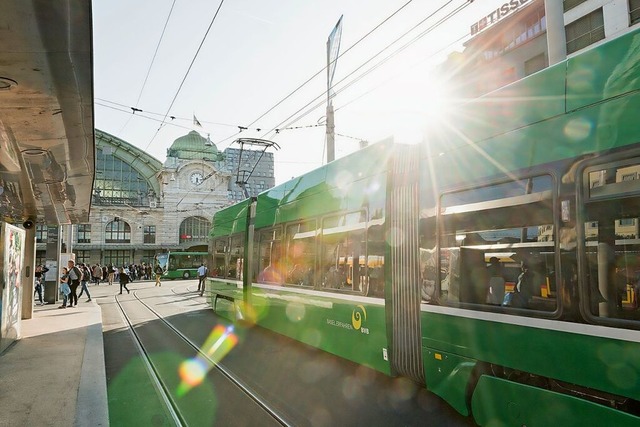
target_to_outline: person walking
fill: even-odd
[[[113,285],[113,283],[115,275],[115,269],[113,265],[113,264],[110,263],[108,267],[108,283],[109,285]]]
[[[80,263],[80,270],[81,268],[83,274],[80,283],[81,287],[81,291],[78,297],[82,297],[82,296],[86,291],[86,294],[88,298],[86,302],[90,302],[91,298],[90,293],[87,286],[87,280],[89,276],[89,270],[86,264],[82,263],[81,265]]]
[[[205,263],[201,263],[201,266],[197,269],[199,281],[198,286],[199,295],[202,297],[205,289],[205,282],[207,271],[207,267],[203,264]]]
[[[102,278],[102,269],[99,264],[95,264],[92,270],[92,274],[95,285],[99,285]]]
[[[69,301],[68,305],[71,309],[71,307],[77,306],[77,301],[78,299],[77,294],[77,290],[83,277],[81,270],[76,266],[74,260],[68,260],[68,271],[70,292],[69,297]]]
[[[60,279],[61,286],[60,287],[60,291],[63,295],[63,304],[57,308],[63,309],[67,308],[68,296],[70,293],[70,288],[68,283],[69,279],[68,269],[66,267],[62,267]]]
[[[120,293],[121,295],[123,292],[123,286],[127,291],[127,293],[131,293],[127,287],[127,283],[129,283],[129,277],[124,268],[121,268],[119,272]]]
[[[156,281],[155,286],[161,286],[161,277],[163,273],[163,269],[162,268],[158,263],[155,268],[155,277]]]
[[[35,291],[38,295],[39,305],[45,305],[43,298],[44,291],[45,277],[45,273],[50,270],[41,264],[36,267],[34,275],[35,279]]]

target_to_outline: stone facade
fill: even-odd
[[[167,157],[163,163],[125,141],[96,129],[96,172],[89,223],[73,225],[73,250],[79,262],[122,265],[132,263],[151,263],[156,253],[168,251],[207,250],[212,217],[217,210],[245,198],[235,182],[240,149],[228,148],[222,152],[208,139],[193,131],[175,140],[167,152]],[[245,150],[242,154],[243,164],[248,161],[252,168],[259,159],[248,185],[251,197],[275,185],[273,154]],[[44,258],[47,233],[47,226],[39,226],[37,232],[37,261]]]

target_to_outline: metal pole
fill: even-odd
[[[335,159],[335,134],[334,113],[334,109],[330,100],[327,109],[326,116],[327,120],[326,120],[327,160],[327,164]]]
[[[564,15],[563,2],[555,0],[544,0],[547,29],[547,38],[548,58],[550,66],[560,62],[566,59],[566,36],[564,22]]]

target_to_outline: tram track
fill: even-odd
[[[176,425],[189,425],[187,418],[181,411],[180,406],[171,392],[171,387],[163,379],[163,375],[153,361],[152,353],[144,343],[144,339],[136,330],[136,325],[127,314],[127,308],[122,304],[135,302],[143,306],[152,314],[154,319],[172,332],[174,337],[176,337],[200,358],[206,361],[213,369],[207,373],[207,377],[211,377],[211,372],[216,372],[244,396],[252,402],[264,414],[260,416],[262,425],[268,425],[266,419],[271,419],[275,425],[288,426],[292,424],[263,398],[250,387],[230,371],[213,359],[180,330],[141,298],[134,290],[131,295],[135,298],[121,301],[116,294],[115,301],[141,356],[158,394],[166,406],[169,414]],[[171,291],[176,295],[186,296],[186,292],[176,292],[172,287]]]
[[[117,296],[114,297],[121,316],[126,325],[138,352],[141,356],[144,365],[154,386],[156,391],[165,405],[165,407],[176,425],[183,426],[187,425],[183,417],[180,413],[180,409],[168,390],[159,373],[152,362],[149,354],[146,350],[139,336],[135,330],[134,326]]]

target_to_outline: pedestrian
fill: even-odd
[[[77,306],[77,288],[79,287],[81,279],[84,277],[80,269],[76,266],[74,260],[68,260],[68,273],[69,279],[68,281],[70,289],[69,300],[68,307],[72,307]]]
[[[81,287],[81,291],[78,297],[82,297],[83,293],[87,292],[86,293],[88,298],[86,302],[90,302],[91,298],[90,293],[87,286],[87,280],[89,276],[89,272],[88,267],[84,264],[80,264],[80,268],[82,271],[82,278],[80,282]]]
[[[203,264],[205,263],[201,263],[201,266],[197,269],[199,281],[198,286],[198,291],[200,292],[199,296],[203,296],[204,291],[205,287],[205,282],[207,270],[207,267]]]
[[[39,305],[44,305],[45,303],[43,299],[45,280],[45,273],[50,270],[41,264],[36,267],[34,275],[35,279],[35,291],[38,296]]]
[[[123,292],[123,286],[127,291],[127,293],[131,293],[127,287],[127,283],[129,283],[129,277],[124,268],[121,268],[119,273],[120,293],[121,295]]]
[[[102,278],[102,269],[99,264],[97,264],[93,267],[92,272],[92,274],[95,285],[99,285]]]
[[[69,279],[68,269],[66,267],[62,267],[60,279],[61,286],[60,287],[60,291],[63,295],[63,304],[57,308],[62,309],[67,308],[68,296],[70,293],[70,287],[68,283]]]
[[[163,269],[162,268],[158,263],[155,268],[155,277],[156,281],[155,286],[161,286],[161,277],[163,273]]]
[[[108,283],[109,285],[113,285],[113,283],[115,275],[115,269],[112,263],[110,263],[108,269]]]

